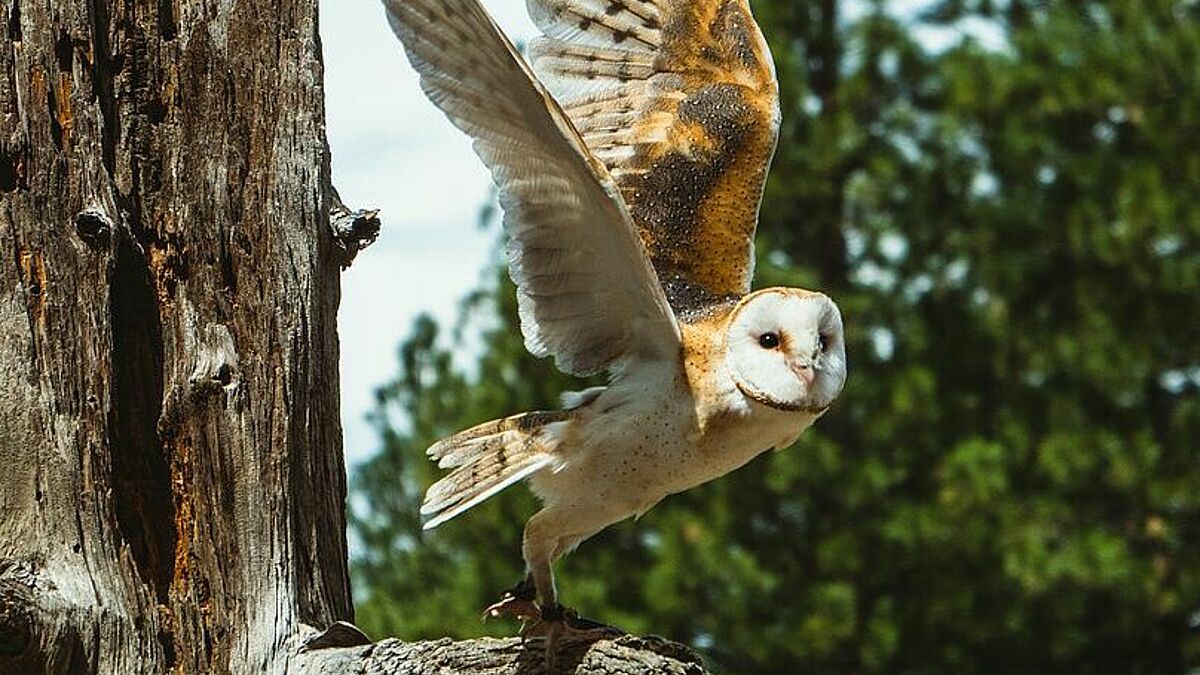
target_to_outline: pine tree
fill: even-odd
[[[837,405],[793,448],[764,456],[729,477],[664,501],[638,522],[615,526],[586,543],[560,567],[565,601],[602,620],[687,641],[706,652],[719,672],[1008,673],[1181,673],[1200,666],[1200,462],[1200,53],[1200,4],[1186,1],[948,1],[931,3],[917,16],[893,16],[879,4],[761,0],[754,5],[779,65],[785,126],[761,215],[757,284],[817,287],[839,300],[849,331],[850,379]],[[363,546],[357,565],[362,623],[408,637],[510,632],[511,626],[478,623],[478,609],[519,576],[519,528],[536,505],[522,488],[511,491],[433,534],[420,532],[416,508],[435,471],[421,453],[432,440],[486,418],[554,405],[558,392],[583,386],[524,353],[516,324],[513,288],[500,276],[463,307],[461,326],[449,336],[424,319],[403,344],[398,378],[381,390],[378,423],[386,449],[358,473],[355,530]],[[480,357],[474,365],[455,362],[464,344]]]

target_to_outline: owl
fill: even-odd
[[[525,525],[522,551],[528,575],[487,611],[519,618],[550,636],[596,629],[559,605],[552,568],[555,561],[606,526],[647,511],[663,498],[727,474],[768,449],[789,446],[830,407],[842,389],[847,370],[842,318],[836,303],[822,293],[792,288],[751,289],[756,225],[766,172],[777,143],[779,124],[778,86],[768,48],[745,0],[527,0],[530,14],[543,33],[529,44],[526,62],[476,0],[385,0],[387,15],[430,99],[467,135],[499,188],[509,272],[517,288],[521,330],[529,352],[553,357],[559,370],[581,376],[607,371],[609,384],[566,395],[560,410],[528,412],[467,429],[428,448],[429,456],[451,472],[429,489],[421,510],[428,529],[444,523],[517,482],[526,481],[543,504]]]

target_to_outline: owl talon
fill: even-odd
[[[577,612],[556,603],[538,607],[540,614],[539,619],[525,626],[520,634],[523,639],[540,638],[544,639],[545,668],[547,673],[557,673],[557,659],[560,646],[565,644],[591,643],[606,639],[612,639],[627,634],[624,630],[592,620],[580,617]]]
[[[539,606],[534,602],[536,591],[531,578],[527,577],[514,587],[504,592],[499,600],[486,608],[483,613],[484,620],[490,617],[510,617],[515,618],[523,622],[522,635],[531,626],[540,621],[542,617]]]
[[[540,622],[541,618],[538,607],[532,600],[521,599],[506,593],[500,600],[485,608],[482,619],[501,617],[508,617],[515,618],[527,624]]]
[[[574,610],[567,610],[567,615],[564,624],[571,633],[569,639],[592,641],[615,638],[628,634],[624,629],[580,616]]]
[[[523,632],[525,637],[544,637],[571,642],[591,642],[618,637],[627,633],[619,628],[579,616],[576,611],[558,604],[538,606],[539,615],[536,621]]]
[[[483,613],[483,619],[501,617],[508,617],[515,618],[523,622],[539,620],[538,609],[534,602],[527,600],[523,600],[507,595],[486,608]]]

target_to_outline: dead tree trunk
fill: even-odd
[[[0,661],[0,673],[336,672],[359,667],[388,672],[405,665],[393,640],[377,648],[301,650],[302,642],[335,620],[351,618],[344,523],[345,483],[338,412],[336,316],[340,267],[357,248],[331,188],[323,119],[322,74],[315,0],[0,0],[0,218]],[[480,642],[476,663],[497,663]]]
[[[336,311],[339,299],[337,251],[329,227],[329,160],[323,133],[322,73],[314,1],[4,0],[5,44],[0,54],[0,326],[0,473],[3,644],[0,659],[11,658],[8,672],[181,672],[278,670],[287,657],[290,631],[300,623],[323,624],[350,614],[343,518],[345,487],[338,420]]]

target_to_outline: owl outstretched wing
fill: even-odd
[[[618,184],[674,310],[681,313],[749,292],[754,262],[753,243],[765,176],[776,146],[779,127],[778,87],[771,56],[746,0],[527,0],[530,13],[544,35],[530,43],[532,69],[558,100],[597,158],[605,163]]]
[[[503,210],[509,271],[516,285],[523,333],[527,348],[536,356],[552,355],[562,371],[581,376],[617,366],[630,357],[675,358],[680,347],[680,331],[628,212],[605,165],[595,159],[556,102],[533,77],[517,52],[476,0],[384,0],[390,23],[421,78],[422,89],[455,125],[473,138],[475,150],[493,174]]]

